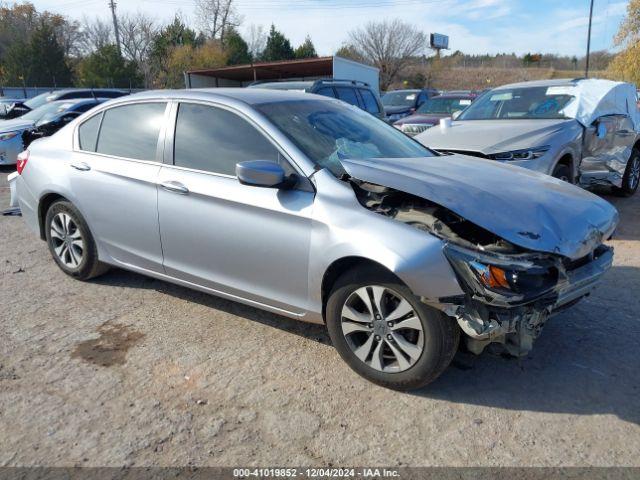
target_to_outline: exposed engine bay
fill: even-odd
[[[501,345],[506,352],[514,356],[524,356],[531,350],[535,339],[539,336],[546,320],[553,314],[574,304],[589,293],[612,262],[612,249],[602,244],[585,257],[574,261],[562,256],[526,250],[463,218],[448,209],[423,198],[391,188],[350,178],[350,182],[360,203],[369,210],[407,224],[441,238],[445,243],[444,252],[465,294],[451,298],[429,299],[422,297],[422,301],[442,311],[455,319],[465,334],[467,349],[479,355],[490,342]]]

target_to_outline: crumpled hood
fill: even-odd
[[[31,128],[34,126],[34,122],[27,120],[23,120],[19,118],[15,119],[0,121],[0,133],[4,133],[23,130]]]
[[[437,150],[457,150],[477,152],[488,154],[548,145],[550,138],[566,127],[566,123],[577,123],[576,120],[553,119],[523,120],[513,119],[509,120],[478,120],[454,121],[449,129],[429,129],[414,138],[424,145]]]
[[[588,254],[611,235],[618,223],[618,212],[609,202],[589,192],[549,176],[512,165],[460,155],[419,158],[347,160],[340,161],[347,173],[354,178],[388,187],[424,198],[450,210],[464,218],[512,243],[528,250],[559,254],[575,260]]]

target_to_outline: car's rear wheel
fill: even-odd
[[[632,196],[636,191],[640,183],[640,151],[634,148],[625,170],[622,181],[622,186],[619,188],[615,188],[616,193],[622,196]]]
[[[45,218],[45,233],[48,246],[55,261],[64,273],[81,280],[87,280],[104,273],[109,267],[99,261],[95,242],[85,221],[79,211],[69,201],[57,201],[50,206]]]
[[[562,164],[558,164],[554,169],[552,176],[566,182],[570,183],[574,183],[572,174],[569,166]]]
[[[337,281],[329,297],[326,308],[326,323],[334,346],[349,366],[366,379],[385,387],[400,390],[407,390],[419,388],[435,380],[449,364],[456,352],[459,340],[459,330],[454,321],[438,311],[422,303],[409,288],[392,275],[378,269],[367,268],[348,272]]]

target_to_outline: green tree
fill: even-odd
[[[78,66],[78,82],[81,86],[94,87],[113,87],[128,88],[129,86],[136,87],[142,86],[142,80],[139,75],[135,63],[127,60],[120,56],[116,45],[106,45],[81,60]]]
[[[250,64],[252,60],[248,45],[235,28],[230,28],[226,31],[224,47],[227,57],[227,65]]]
[[[204,43],[204,39],[196,34],[194,30],[188,28],[180,16],[176,15],[171,23],[167,25],[156,34],[152,43],[150,58],[150,67],[151,71],[150,76],[154,77],[154,85],[158,87],[165,86],[168,73],[168,63],[170,54],[174,48],[182,46],[197,46]]]
[[[262,54],[262,60],[267,61],[289,60],[295,58],[294,50],[291,46],[290,41],[282,33],[277,30],[272,23],[265,48]]]
[[[40,21],[27,41],[14,41],[5,53],[3,62],[8,82],[22,83],[23,81],[28,85],[40,85],[44,86],[55,85],[71,86],[72,78],[72,73],[66,62],[64,49],[58,41],[54,28],[44,21]]]
[[[318,56],[316,52],[315,48],[310,37],[306,35],[305,41],[298,47],[296,49],[294,53],[295,54],[295,58],[299,59],[306,58],[313,58]]]

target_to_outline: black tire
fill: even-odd
[[[402,391],[417,389],[431,383],[445,370],[452,360],[457,350],[460,336],[459,328],[455,321],[439,311],[424,304],[395,276],[381,269],[367,267],[348,271],[339,278],[329,296],[326,307],[326,321],[330,337],[334,346],[345,361],[353,370],[368,380],[384,387]],[[398,293],[410,304],[422,325],[424,346],[420,355],[413,365],[404,371],[392,372],[385,372],[374,368],[357,357],[342,330],[342,310],[349,297],[360,288],[371,285],[380,286]]]
[[[61,200],[53,203],[49,208],[45,217],[45,234],[47,243],[51,254],[54,260],[61,270],[68,275],[79,280],[88,280],[104,273],[109,269],[108,265],[103,263],[98,260],[98,254],[96,245],[92,235],[84,219],[78,210],[70,202]],[[81,259],[75,267],[70,266],[64,262],[56,252],[56,244],[65,243],[58,239],[54,239],[52,235],[52,224],[54,220],[59,214],[64,214],[69,216],[72,220],[75,226],[74,231],[77,230],[83,243],[83,247],[81,251]]]
[[[618,195],[624,197],[628,197],[633,195],[637,191],[640,180],[638,177],[640,166],[640,151],[634,148],[626,167],[622,182],[622,187],[614,187],[614,192]]]
[[[552,176],[556,178],[567,182],[572,184],[574,183],[572,174],[569,166],[563,164],[559,164],[554,168]]]

